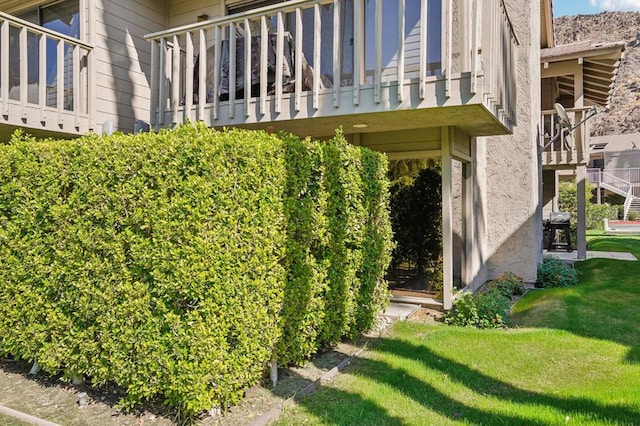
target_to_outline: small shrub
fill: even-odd
[[[496,286],[486,292],[475,295],[470,293],[466,293],[454,301],[454,309],[445,315],[445,324],[460,326],[467,326],[481,328],[503,328],[506,324],[506,320],[510,305],[510,299],[506,297]]]
[[[633,211],[629,211],[627,214],[627,219],[630,221],[636,221],[637,217],[637,212]]]
[[[506,297],[510,299],[514,295],[520,295],[524,293],[524,282],[522,278],[510,272],[506,272],[501,276],[491,281],[487,284],[487,288],[490,289],[496,288],[499,291]]]
[[[604,199],[605,203],[616,206],[621,205],[623,205],[625,201],[625,197],[621,195],[617,194],[609,194],[604,197]]]
[[[598,204],[589,204],[587,208],[586,215],[586,225],[587,229],[592,229],[603,230],[603,219],[614,219],[614,220],[618,218],[618,206],[606,204],[596,205]]]
[[[558,259],[552,258],[545,258],[542,264],[538,265],[538,272],[537,276],[536,287],[541,288],[559,287],[572,286],[577,284],[578,280],[577,272],[574,269]]]

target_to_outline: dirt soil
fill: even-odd
[[[114,386],[93,389],[87,385],[75,386],[61,381],[59,377],[40,373],[35,376],[27,374],[32,366],[28,363],[0,357],[0,405],[63,425],[171,425],[184,423],[177,413],[167,408],[158,399],[141,406],[134,413],[123,413],[113,407],[123,394],[123,390]],[[375,339],[385,334],[391,320],[381,317],[377,327],[371,332],[352,342],[342,343],[335,348],[320,353],[304,366],[279,370],[279,381],[277,387],[271,388],[267,381],[246,390],[245,398],[240,405],[231,408],[225,413],[205,413],[196,420],[196,425],[247,425],[269,411],[293,403],[294,398],[309,384],[315,381],[342,361],[375,343]],[[421,308],[411,320],[434,322],[434,313]],[[0,426],[16,426],[22,423],[0,416]],[[81,408],[78,402],[80,392],[87,392],[87,405]]]

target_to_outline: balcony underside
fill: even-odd
[[[541,154],[542,166],[544,170],[570,170],[582,165],[586,165],[589,161],[588,150],[590,135],[588,115],[591,113],[591,108],[571,108],[566,110],[571,123],[575,123],[577,127],[573,127],[571,131],[562,128],[558,124],[558,119],[555,111],[543,111],[541,119],[543,126],[543,133],[544,137],[541,143],[546,147]]]
[[[386,132],[433,127],[455,126],[471,137],[511,134],[508,120],[500,120],[500,112],[483,103],[482,96],[470,92],[471,80],[469,73],[451,79],[449,96],[445,95],[446,79],[439,77],[429,78],[425,84],[424,96],[419,95],[419,79],[409,80],[403,86],[402,102],[398,100],[398,83],[381,84],[379,102],[375,101],[374,86],[364,85],[360,87],[358,105],[354,105],[354,91],[352,87],[341,87],[336,107],[334,89],[321,90],[318,97],[318,109],[314,108],[312,92],[303,92],[300,97],[300,108],[295,110],[295,93],[282,95],[280,112],[276,112],[275,96],[268,96],[265,102],[267,106],[266,114],[261,114],[259,98],[251,98],[245,113],[245,99],[236,100],[233,104],[228,101],[204,105],[204,114],[200,115],[200,106],[195,104],[187,115],[184,107],[180,107],[175,115],[172,110],[164,112],[164,124],[158,119],[160,127],[188,120],[201,120],[211,127],[220,128],[233,126],[251,129],[266,129],[274,131],[286,131],[302,136],[320,137],[333,135],[336,128],[342,126],[345,134]],[[367,125],[358,128],[353,125]]]

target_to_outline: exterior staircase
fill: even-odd
[[[629,206],[629,211],[632,211],[638,213],[640,216],[640,198],[632,195],[632,199]]]
[[[633,193],[633,185],[630,181],[625,180],[599,169],[589,169],[587,175],[589,181],[597,187],[607,190],[625,197],[624,210],[624,219],[626,220],[630,211],[638,213],[640,212],[640,197],[635,196]]]

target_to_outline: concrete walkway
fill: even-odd
[[[604,225],[605,235],[640,235],[640,222],[636,221],[609,220],[608,220],[604,220]]]
[[[587,251],[587,259],[578,259],[576,250],[570,253],[563,251],[549,251],[545,250],[543,254],[546,257],[553,257],[564,261],[571,262],[579,261],[597,258],[615,259],[618,260],[635,261],[639,260],[632,254],[627,252],[614,252],[592,251]]]
[[[388,318],[395,320],[405,320],[411,315],[418,310],[420,306],[416,304],[406,303],[390,302],[386,310],[383,315]]]

